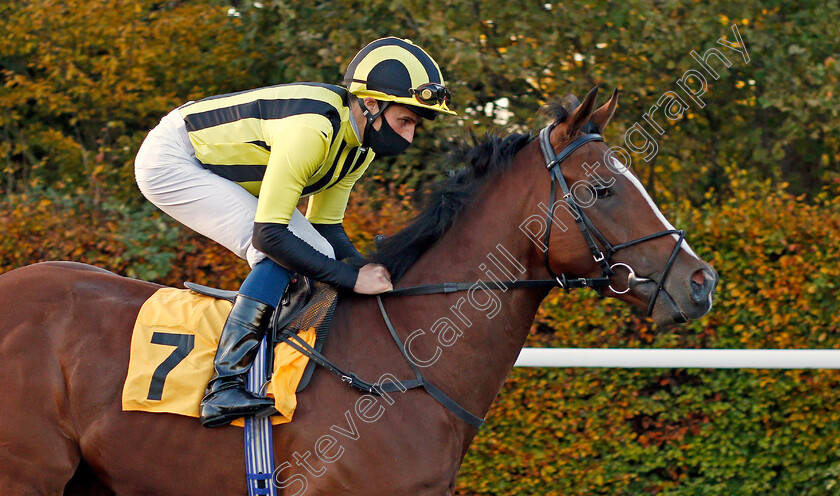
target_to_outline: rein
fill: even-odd
[[[558,275],[550,268],[549,251],[546,247],[544,263],[552,279],[505,281],[482,281],[488,289],[546,288],[561,287],[567,292],[579,288],[593,288],[600,294],[605,286],[617,294],[626,293],[636,285],[653,281],[647,278],[637,277],[632,267],[624,263],[611,263],[611,258],[617,251],[668,235],[678,235],[678,241],[668,260],[657,286],[656,292],[648,305],[647,316],[651,315],[659,293],[665,292],[664,283],[674,263],[685,236],[685,230],[666,230],[613,246],[590,220],[580,206],[575,201],[560,166],[573,152],[587,143],[604,141],[600,134],[586,134],[577,138],[555,155],[549,140],[553,124],[541,130],[539,134],[540,146],[546,162],[546,168],[552,176],[549,204],[553,210],[559,185],[566,202],[587,243],[594,260],[601,268],[602,276],[592,278],[568,278],[564,272]],[[382,303],[381,296],[409,296],[451,293],[470,290],[476,283],[457,283],[447,282],[400,288],[376,296],[379,309],[390,334],[415,375],[415,379],[389,382],[382,384],[364,381],[351,372],[345,372],[295,334],[283,332],[281,339],[353,387],[363,392],[376,395],[422,387],[437,401],[464,422],[479,429],[485,420],[468,411],[423,377],[419,368],[408,355],[404,344],[397,334]],[[612,288],[610,278],[615,274],[613,269],[620,266],[629,271],[627,288],[620,291]],[[548,247],[553,216],[551,211],[547,213],[544,246]],[[598,246],[599,241],[605,252]]]

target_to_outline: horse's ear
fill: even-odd
[[[582,104],[578,108],[573,111],[568,120],[568,130],[570,135],[574,134],[589,120],[595,106],[598,92],[598,87],[596,86],[587,94]]]
[[[587,94],[582,104],[577,107],[564,122],[554,128],[551,134],[551,142],[554,147],[558,147],[563,142],[578,132],[589,120],[592,114],[597,96],[598,90],[597,85]]]
[[[605,129],[615,112],[617,106],[618,90],[616,87],[609,101],[592,113],[590,120],[598,129],[600,133],[603,133]]]

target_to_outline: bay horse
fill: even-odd
[[[605,164],[606,145],[599,138],[616,109],[617,93],[595,111],[596,89],[582,102],[556,108],[558,118],[536,140],[524,135],[489,137],[462,155],[467,167],[453,177],[412,225],[384,241],[373,256],[392,272],[397,288],[451,281],[476,283],[468,291],[425,295],[341,296],[323,354],[360,377],[412,379],[412,368],[388,333],[378,302],[387,309],[390,321],[416,367],[468,413],[485,416],[513,366],[549,286],[493,287],[490,280],[555,280],[567,287],[596,286],[601,293],[647,309],[659,325],[700,318],[710,310],[717,273],[691,250],[682,235],[666,221],[631,170]],[[46,262],[13,270],[0,277],[0,495],[246,495],[242,430],[236,427],[204,429],[194,417],[121,411],[121,392],[127,368],[132,327],[140,307],[160,286],[73,262]],[[278,495],[453,495],[459,467],[477,431],[421,389],[364,396],[320,369],[299,397],[294,422],[273,427]]]

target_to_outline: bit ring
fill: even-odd
[[[620,266],[625,268],[628,270],[627,283],[627,288],[621,291],[617,290],[610,284],[608,287],[614,293],[618,295],[624,294],[630,291],[633,287],[647,282],[651,282],[651,279],[642,277],[637,277],[635,272],[632,267],[625,263],[619,262],[610,266],[611,270]]]

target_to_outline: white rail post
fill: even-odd
[[[563,367],[644,368],[731,368],[766,369],[840,369],[840,350],[824,349],[781,350],[775,349],[597,349],[575,348],[523,348],[516,362],[516,367]]]

